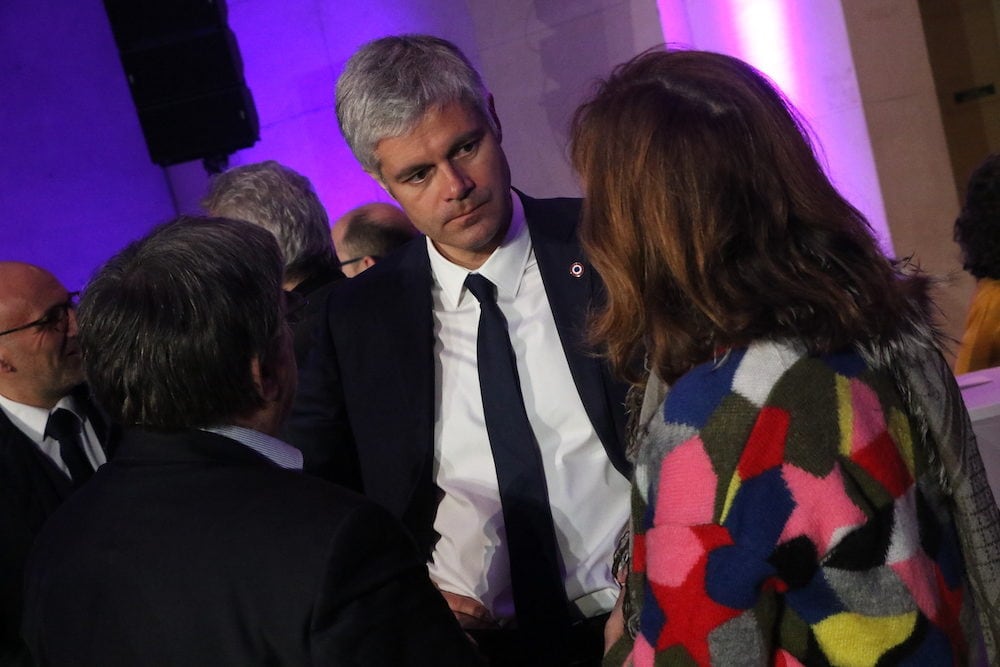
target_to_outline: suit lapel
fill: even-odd
[[[49,512],[72,493],[73,487],[71,480],[36,444],[10,421],[6,414],[0,411],[0,465],[4,468],[5,474],[10,476],[8,483],[17,488],[28,505],[39,505]]]
[[[83,406],[83,410],[94,431],[105,454],[105,459],[110,460],[119,436],[118,430],[111,422],[102,410],[97,407],[89,390],[86,385],[81,385],[74,390],[75,397],[79,405]]]
[[[625,386],[610,380],[601,361],[584,345],[586,320],[590,306],[601,297],[603,287],[584,255],[576,237],[579,214],[578,200],[535,200],[518,192],[521,197],[537,263],[573,379],[586,411],[613,464],[623,474],[628,476],[630,467],[624,456],[624,419],[616,418],[622,411],[612,409],[624,404]]]

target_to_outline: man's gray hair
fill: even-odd
[[[380,38],[364,45],[349,59],[336,85],[336,112],[341,132],[356,158],[368,173],[379,175],[379,164],[374,154],[378,142],[386,138],[400,136],[413,128],[427,111],[458,100],[482,114],[498,138],[500,133],[490,105],[490,97],[480,75],[461,51],[451,42],[430,35],[400,35]]]
[[[265,229],[274,235],[283,254],[286,279],[301,280],[323,267],[336,265],[336,257],[329,234],[329,219],[310,182],[305,176],[272,160],[232,168],[216,176],[202,205],[210,215],[248,221]]]

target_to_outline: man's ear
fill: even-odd
[[[272,402],[277,399],[280,392],[280,388],[274,368],[266,359],[262,359],[259,355],[255,355],[251,361],[251,372],[255,388],[259,396],[266,402]]]
[[[372,266],[374,266],[377,260],[369,255],[362,258],[359,262],[363,268],[362,270],[368,269]]]
[[[492,94],[489,94],[487,99],[488,103],[489,112],[495,124],[498,143],[502,143],[502,127],[495,109],[494,98]]]

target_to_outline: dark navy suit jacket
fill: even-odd
[[[429,556],[436,538],[433,523],[439,498],[432,478],[435,405],[435,367],[431,270],[424,237],[420,237],[357,277],[344,282],[330,295],[325,323],[317,333],[316,346],[300,374],[298,397],[284,437],[302,450],[307,471],[360,490],[401,519],[414,536],[425,555]],[[613,381],[604,365],[583,343],[586,314],[593,303],[602,298],[602,284],[583,256],[576,234],[581,202],[576,199],[537,200],[521,195],[535,256],[573,378],[588,415],[615,467],[627,477],[631,472],[624,454],[624,385]]]
[[[24,564],[33,542],[46,520],[73,491],[73,485],[69,477],[0,411],[0,665],[30,665],[20,634],[22,599],[22,584]],[[90,409],[87,415],[109,458],[113,438],[106,421],[96,409]]]
[[[387,512],[372,502],[336,486],[278,466],[235,440],[199,430],[159,431],[126,430],[115,457],[54,513],[38,537],[26,569],[25,638],[39,663],[53,667],[99,665],[103,667],[235,665],[434,665],[464,667],[481,663],[430,580],[411,540]]]

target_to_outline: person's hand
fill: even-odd
[[[477,600],[473,598],[442,590],[441,593],[449,607],[463,629],[489,629],[496,628],[497,624],[488,609]]]
[[[624,633],[624,621],[623,604],[625,593],[622,589],[614,607],[609,616],[604,628],[604,652],[607,653],[611,646],[621,638]]]

